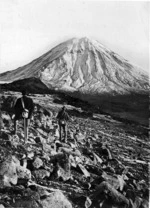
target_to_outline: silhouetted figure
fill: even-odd
[[[31,117],[32,113],[34,109],[34,107],[33,100],[31,98],[27,97],[26,92],[24,89],[22,92],[22,97],[17,99],[17,100],[14,106],[15,117],[14,118],[14,132],[16,135],[17,127],[17,121],[21,119],[24,119],[24,129],[25,137],[25,141],[27,141],[28,137],[28,129],[29,121]]]
[[[1,108],[0,111],[0,133],[1,135],[1,130],[3,127],[3,122]]]
[[[66,109],[64,105],[63,107],[59,112],[57,116],[59,127],[59,135],[60,141],[63,141],[62,138],[62,131],[63,129],[64,136],[64,142],[68,141],[67,140],[67,121],[69,120],[69,116],[67,112],[66,113]]]

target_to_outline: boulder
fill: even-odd
[[[47,198],[46,196],[46,199],[41,200],[40,203],[41,204],[43,208],[51,208],[49,207],[58,208],[72,208],[72,205],[71,204],[61,191],[54,191],[56,192],[52,192]]]
[[[86,131],[85,134],[83,134],[80,132],[76,134],[75,135],[75,139],[79,142],[83,141],[84,139],[85,141],[86,135]]]
[[[95,153],[93,153],[94,159],[95,164],[100,163],[98,164],[102,164],[103,160]]]
[[[23,197],[20,199],[16,199],[16,201],[10,205],[14,208],[42,208],[42,206],[40,204],[40,194],[39,196],[38,192],[33,191],[28,188],[27,190],[26,188],[26,190]]]
[[[45,197],[50,195],[51,194],[47,191],[49,190],[47,190],[41,186],[42,187],[38,187],[37,185],[36,189],[40,197],[40,198]]]
[[[42,144],[43,140],[42,137],[38,136],[36,137],[35,138],[35,142],[38,144]]]
[[[149,203],[147,199],[143,199],[140,197],[136,196],[135,199],[134,204],[133,201],[131,199],[129,200],[132,207],[133,208],[149,208]]]
[[[82,164],[78,164],[79,167],[81,171],[82,171],[86,178],[90,177],[90,174]]]
[[[57,161],[61,160],[64,154],[65,153],[59,152],[61,153],[58,153],[50,157],[50,162],[56,164]]]
[[[11,141],[11,136],[8,134],[4,132],[1,132],[0,138],[1,138],[6,141]]]
[[[9,114],[7,113],[3,113],[2,116],[3,122],[7,125],[9,125],[11,120],[11,118]]]
[[[70,179],[71,175],[70,171],[70,167],[67,169],[62,168],[59,164],[58,166],[57,175],[57,177],[63,179],[61,180],[66,181]]]
[[[95,192],[93,196],[93,200],[92,207],[100,208],[101,207],[106,208],[104,207],[111,208],[127,208],[129,206],[129,202],[127,198],[116,190],[116,189],[107,182],[104,181],[97,187]]]
[[[20,137],[19,139],[18,135],[13,135],[12,137],[12,141],[11,142],[12,146],[17,147],[18,146],[20,142]]]
[[[35,174],[36,179],[44,179],[45,177],[49,177],[50,176],[50,172],[46,170],[42,169],[37,170],[33,171],[34,176]]]
[[[20,163],[18,159],[14,156],[8,155],[4,162],[3,161],[0,165],[0,186],[3,187],[9,187],[12,185],[10,184],[16,185],[18,180],[17,170],[20,165]]]
[[[29,159],[33,159],[35,155],[34,151],[29,151],[31,152],[27,152],[27,158]]]
[[[112,158],[112,156],[110,150],[106,147],[108,146],[104,147],[106,146],[102,147],[101,152],[101,156],[102,154],[103,158],[111,160]]]
[[[40,127],[38,128],[42,127],[42,123],[37,119],[35,119],[34,124],[35,122],[35,127]]]
[[[89,208],[91,206],[92,202],[89,197],[86,197],[85,206],[85,208]]]
[[[28,169],[22,166],[19,166],[17,169],[18,180],[19,179],[23,179],[30,180],[31,178],[31,171]]]
[[[26,199],[19,199],[21,200],[16,200],[16,202],[12,204],[13,208],[43,208],[39,205],[38,201],[36,201],[32,199],[28,200]]]
[[[20,166],[20,161],[14,156],[9,155],[5,158],[7,159],[1,163],[0,166],[0,184],[2,188],[7,187],[11,187],[12,183],[14,185],[16,185],[18,181],[18,179],[30,180],[31,178],[31,172],[26,167]]]
[[[56,153],[55,149],[51,148],[51,146],[45,143],[43,145],[43,151],[46,153],[55,155],[54,154]]]
[[[37,169],[41,167],[42,165],[43,167],[43,161],[38,157],[36,157],[33,163],[34,168]]]
[[[79,150],[74,149],[74,150],[71,148],[60,147],[59,150],[60,152],[64,152],[69,155],[77,156],[81,156],[81,154]]]
[[[41,190],[40,193],[33,191],[29,190],[26,194],[26,196],[20,199],[17,199],[14,204],[13,202],[11,205],[13,208],[48,208],[52,208],[50,207],[57,208],[72,208],[72,206],[70,202],[68,200],[63,194],[62,192],[57,190],[54,192],[48,194],[48,192],[47,191],[45,195],[45,191],[41,196]]]
[[[145,199],[144,199],[142,203],[141,204],[140,208],[149,208],[149,201]]]
[[[64,153],[62,157],[58,162],[57,160],[57,170],[58,168],[57,173],[57,177],[63,179],[63,181],[65,181],[69,180],[71,176],[70,165],[70,160],[68,155]]]
[[[105,172],[103,172],[102,176],[104,180],[108,182],[111,186],[118,190],[119,188],[121,192],[122,191],[124,187],[125,183],[126,184],[123,178],[124,177],[120,175],[116,175],[116,177],[114,177],[110,175],[109,175]]]

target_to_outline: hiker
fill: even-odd
[[[22,97],[17,99],[17,100],[14,106],[15,117],[14,118],[14,134],[16,134],[17,128],[17,124],[19,119],[24,119],[24,128],[25,138],[25,142],[27,141],[28,137],[28,129],[29,121],[31,118],[32,113],[34,109],[34,107],[33,100],[31,98],[27,97],[27,95],[26,90],[23,90],[22,93]]]
[[[1,130],[3,127],[3,125],[2,112],[0,108],[0,133],[1,135]]]
[[[66,113],[66,108],[64,105],[61,110],[59,112],[57,116],[59,127],[59,137],[60,141],[62,141],[66,142],[67,140],[67,121],[69,120],[69,116],[67,112]],[[62,131],[63,129],[64,139],[65,140],[62,140]]]

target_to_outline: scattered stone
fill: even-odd
[[[35,142],[38,144],[42,144],[43,140],[42,141],[42,137],[38,136],[36,137],[35,138]]]
[[[5,161],[0,164],[0,186],[3,187],[11,187],[11,184],[16,185],[18,180],[17,170],[20,165],[20,163],[18,159],[14,156],[8,155]]]
[[[118,190],[119,188],[120,190],[121,191],[122,191],[125,184],[126,184],[123,178],[123,176],[117,175],[116,178],[110,175],[109,175],[105,172],[103,172],[102,176],[106,182],[107,181],[110,185],[113,185],[111,186]]]
[[[74,137],[76,141],[80,142],[84,142],[83,141],[86,137],[86,131],[83,135],[81,132],[77,132]]]
[[[111,207],[118,208],[128,208],[129,204],[129,202],[127,198],[116,190],[116,189],[107,182],[104,181],[97,187],[93,197],[93,202],[92,207],[101,207],[101,206],[98,205],[100,204],[104,205],[102,207],[106,207],[111,208]]]
[[[50,176],[50,172],[44,169],[41,169],[33,171],[34,176],[35,174],[36,179],[44,179],[45,177],[49,177]]]
[[[140,208],[149,208],[149,201],[145,199],[144,199],[141,204]]]
[[[73,156],[71,155],[69,155],[70,165],[75,168],[77,167],[77,164]]]
[[[82,164],[78,164],[79,167],[85,176],[86,178],[90,177],[90,174]]]
[[[19,179],[22,179],[31,180],[31,171],[28,169],[22,166],[19,166],[17,169],[17,174]]]
[[[27,158],[29,159],[33,159],[35,155],[36,154],[32,151],[28,152],[27,153]]]
[[[38,192],[33,191],[28,188],[27,190],[26,188],[26,190],[23,197],[20,199],[16,199],[15,202],[14,202],[10,205],[14,208],[37,208],[41,207],[39,208],[45,208],[41,206],[40,201],[40,194],[39,196]]]
[[[60,147],[59,150],[60,151],[64,152],[70,155],[77,156],[81,156],[81,154],[79,150],[72,150],[71,148],[69,149],[70,148]]]
[[[57,169],[58,167],[57,173],[57,177],[63,179],[61,180],[66,181],[70,179],[71,177],[70,168],[67,169],[69,170],[67,170],[63,168],[59,165],[58,165]]]
[[[59,158],[61,159],[57,161],[57,177],[63,179],[61,180],[66,181],[70,179],[71,177],[70,164],[70,160],[68,155],[67,154],[63,154],[61,158]]]
[[[86,197],[85,206],[85,208],[89,208],[91,206],[92,202],[89,197]]]
[[[54,148],[53,150],[51,147],[51,146],[45,143],[43,145],[43,151],[51,155],[55,155],[57,153]]]
[[[43,161],[38,157],[36,157],[33,163],[34,168],[37,169],[43,166]]]
[[[67,199],[61,191],[57,191],[52,193],[47,197],[46,198],[46,199],[41,200],[40,203],[43,207],[44,208],[51,208],[49,207],[58,208],[72,208],[72,206],[68,199]]]
[[[142,135],[143,127],[138,127],[138,132],[139,136],[134,135],[135,128],[132,130],[122,123],[121,129],[118,123],[110,122],[107,116],[99,115],[104,118],[98,121],[85,118],[76,117],[72,120],[68,122],[68,126],[67,143],[59,142],[58,124],[54,116],[50,120],[48,115],[42,113],[39,118],[35,115],[34,119],[30,122],[29,131],[29,137],[28,142],[24,145],[20,145],[24,140],[24,135],[22,126],[23,122],[19,120],[17,135],[12,136],[13,124],[11,120],[8,120],[12,123],[7,122],[7,114],[4,112],[3,121],[5,126],[1,126],[0,137],[0,204],[6,207],[12,207],[13,202],[13,207],[32,208],[67,207],[68,205],[63,204],[60,199],[62,193],[66,193],[69,198],[73,203],[73,207],[100,208],[126,208],[130,202],[129,208],[148,208],[148,160],[149,146],[147,131]],[[57,190],[62,190],[62,192],[56,196]],[[15,155],[16,160],[7,155]],[[129,136],[132,132],[134,137]],[[43,106],[45,101],[41,101]]]
[[[102,164],[103,161],[97,154],[93,153],[96,165],[97,163]]]
[[[8,134],[4,132],[1,132],[0,137],[1,138],[6,141],[11,141],[11,137],[12,139],[11,135]]]

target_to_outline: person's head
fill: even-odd
[[[22,94],[23,96],[27,95],[27,93],[25,89],[22,90]]]
[[[63,105],[62,110],[65,111],[66,109],[65,105],[64,107]]]

